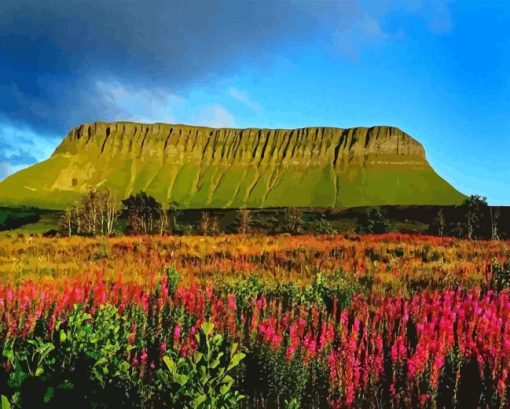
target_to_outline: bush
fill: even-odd
[[[171,399],[174,407],[190,409],[222,408],[224,409],[235,408],[244,397],[237,392],[233,390],[234,378],[230,375],[233,371],[245,357],[244,353],[238,351],[238,346],[235,342],[228,349],[228,353],[225,357],[226,342],[222,334],[213,334],[214,324],[205,322],[201,326],[200,332],[195,336],[199,347],[191,356],[176,358],[168,355],[163,358],[167,370],[162,370],[159,374],[164,384],[168,386],[173,393]]]
[[[379,209],[373,208],[359,216],[358,221],[358,225],[355,231],[359,234],[365,233],[376,234],[380,234],[388,232],[390,226],[389,221],[382,213]]]
[[[315,229],[314,229],[317,234],[331,235],[336,233],[336,231],[333,227],[330,222],[322,217],[321,218],[315,225]]]
[[[510,260],[506,262],[503,266],[496,260],[493,264],[493,276],[491,282],[491,287],[495,288],[498,292],[508,288],[510,288]]]

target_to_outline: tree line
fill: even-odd
[[[181,212],[176,203],[172,202],[165,206],[154,198],[143,191],[129,196],[127,199],[119,201],[111,189],[91,189],[82,197],[76,205],[65,210],[59,222],[59,235],[64,236],[80,235],[87,236],[107,236],[120,233],[135,235],[160,234],[192,234],[215,235],[221,232],[219,217],[211,215],[208,211],[203,211],[199,221],[196,226],[179,222]],[[246,234],[251,231],[252,217],[251,211],[247,209],[239,209],[234,228],[237,233]],[[293,228],[298,229],[299,220],[292,219]]]
[[[501,209],[489,206],[485,197],[478,195],[470,195],[460,207],[461,211],[458,217],[453,216],[447,217],[446,213],[442,208],[438,211],[430,226],[429,232],[439,236],[450,236],[463,237],[469,239],[485,239],[500,240],[500,232]]]
[[[165,205],[143,191],[132,195],[123,200],[119,200],[111,189],[90,189],[76,205],[64,212],[60,221],[59,233],[63,236],[81,235],[90,236],[121,234],[141,235],[156,234],[189,234],[216,235],[224,231],[248,234],[256,230],[265,232],[297,234],[311,231],[317,234],[332,234],[337,233],[331,222],[322,215],[318,220],[306,221],[302,209],[290,208],[274,211],[272,216],[255,221],[252,211],[245,209],[238,210],[234,221],[227,226],[221,226],[219,217],[208,211],[201,211],[199,219],[192,224],[181,220],[183,213],[176,202],[171,202]],[[429,224],[428,233],[440,236],[453,236],[471,239],[486,238],[499,239],[500,231],[499,221],[501,214],[499,209],[490,207],[483,196],[473,195],[466,199],[460,208],[455,208],[455,216],[441,208]],[[379,208],[370,208],[357,216],[356,233],[364,233],[379,234],[391,231],[391,222]]]
[[[471,195],[458,207],[452,209],[453,211],[448,215],[443,208],[439,209],[436,215],[429,225],[427,233],[439,236],[452,236],[461,238],[474,239],[485,239],[500,240],[500,226],[501,212],[500,208],[496,208],[489,206],[485,197],[478,195]],[[379,208],[372,208],[367,210],[358,217],[357,233],[363,233],[380,234],[390,231],[390,222]]]

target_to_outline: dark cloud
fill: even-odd
[[[174,92],[184,92],[188,86],[213,82],[215,78],[234,69],[244,63],[257,64],[270,63],[271,56],[287,41],[304,39],[316,29],[310,22],[309,12],[326,19],[328,8],[337,9],[338,3],[326,2],[319,6],[307,7],[301,2],[261,1],[188,1],[184,2],[114,1],[28,1],[0,2],[0,115],[12,122],[26,124],[37,130],[61,133],[80,122],[106,118],[114,114],[111,107],[96,87],[96,80],[129,83],[132,87],[170,89]],[[342,9],[349,10],[346,2]]]
[[[371,2],[365,5],[363,1],[277,0],[134,1],[110,0],[70,1],[63,0],[51,1],[0,0],[0,124],[30,129],[41,135],[62,135],[71,127],[83,122],[121,118],[125,111],[113,102],[104,84],[116,84],[145,92],[185,95],[189,87],[214,84],[216,80],[244,66],[269,66],[273,57],[284,53],[287,45],[311,41],[318,45],[336,40],[341,51],[356,49],[361,41],[390,38],[379,24],[392,2]],[[362,31],[352,36],[352,30]],[[353,41],[356,36],[362,40]]]

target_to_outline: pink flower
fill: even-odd
[[[141,355],[140,359],[142,363],[142,364],[146,364],[148,356],[146,351],[144,350]]]
[[[180,340],[181,334],[181,327],[178,325],[177,325],[174,330],[173,336],[174,342],[178,342]]]

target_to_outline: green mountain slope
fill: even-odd
[[[218,129],[179,125],[120,122],[112,123],[97,122],[76,127],[65,138],[49,159],[12,175],[0,183],[0,205],[30,205],[51,209],[61,209],[73,204],[77,198],[91,187],[103,186],[112,188],[123,198],[142,189],[164,203],[174,201],[187,208],[219,208],[296,206],[303,207],[347,207],[373,205],[443,205],[460,203],[465,197],[440,177],[427,162],[422,144],[395,127],[352,128],[348,129],[333,128],[273,129]]]

